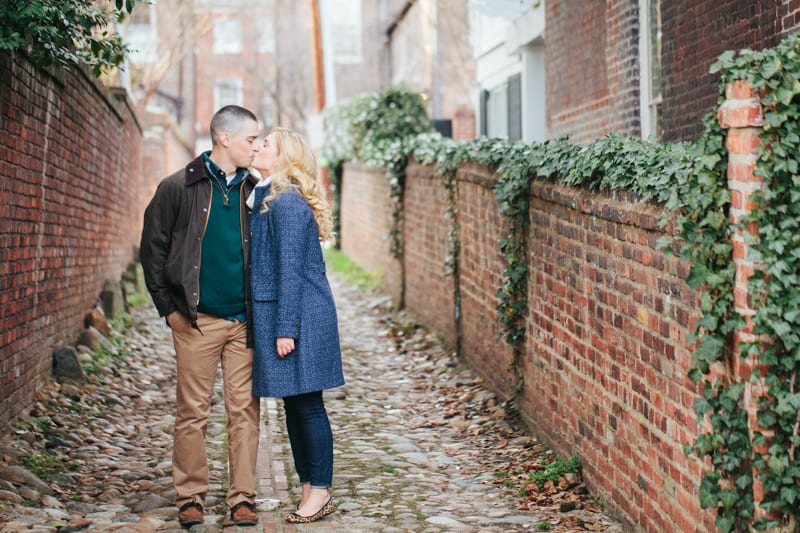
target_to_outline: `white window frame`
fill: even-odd
[[[213,54],[238,54],[242,52],[243,41],[242,30],[242,22],[239,18],[222,17],[214,19],[213,26]]]
[[[333,38],[332,43],[334,63],[339,64],[363,64],[363,25],[362,14],[363,8],[361,0],[337,0],[334,10],[332,5],[326,5],[326,15],[330,16],[331,31]]]
[[[226,105],[243,105],[243,83],[241,78],[220,78],[215,81],[214,88],[214,109],[217,110]],[[237,92],[233,102],[228,99],[223,99],[223,92],[227,89]]]
[[[640,26],[639,39],[640,87],[640,112],[641,134],[642,140],[651,137],[659,138],[660,118],[658,110],[662,102],[662,85],[656,88],[653,79],[654,67],[653,63],[654,59],[660,63],[660,49],[653,50],[651,43],[652,39],[652,24],[650,12],[654,2],[660,8],[660,0],[639,0],[639,22]],[[661,40],[660,21],[657,26],[659,34],[656,39]]]

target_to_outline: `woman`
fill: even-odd
[[[277,127],[268,134],[251,164],[262,178],[253,194],[251,229],[253,320],[255,335],[253,379],[253,395],[261,397],[283,397],[288,432],[297,473],[302,485],[302,496],[298,509],[285,517],[290,523],[306,523],[315,521],[335,511],[329,489],[332,485],[333,449],[332,432],[323,401],[322,390],[344,385],[335,305],[326,276],[320,241],[331,239],[331,212],[316,181],[317,166],[314,154],[304,139],[293,131]]]

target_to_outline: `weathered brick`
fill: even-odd
[[[718,110],[717,117],[718,121],[723,128],[760,126],[764,124],[764,120],[761,107],[757,100],[754,98],[749,100],[727,100]],[[739,87],[744,84],[738,83]]]
[[[638,108],[637,96],[638,90],[636,59],[637,47],[631,45],[631,36],[638,24],[638,12],[635,5],[628,2],[615,1],[604,4],[582,2],[578,0],[546,5],[547,31],[545,35],[546,70],[558,74],[548,78],[548,129],[551,137],[570,135],[578,142],[588,142],[611,131],[634,135],[638,133],[639,119],[634,110]]]
[[[401,267],[390,251],[391,210],[389,182],[384,170],[378,170],[348,162],[346,172],[341,184],[340,229],[339,243],[343,251],[368,271],[382,275],[382,286],[398,303],[402,295]]]
[[[755,154],[757,148],[761,143],[758,130],[753,130],[739,129],[729,132],[726,138],[726,147],[731,154]]]

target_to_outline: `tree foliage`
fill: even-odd
[[[40,67],[57,66],[69,68],[88,64],[95,76],[99,76],[105,71],[122,63],[128,51],[120,36],[115,32],[115,24],[121,22],[142,0],[114,0],[113,5],[97,3],[91,0],[0,0],[0,50],[15,51],[25,51],[33,63]]]

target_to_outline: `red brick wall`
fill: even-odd
[[[458,194],[457,201],[460,249],[460,277],[459,282],[461,293],[461,355],[484,376],[490,386],[503,397],[510,396],[512,349],[505,341],[497,342],[500,327],[496,312],[497,300],[496,293],[501,284],[505,261],[499,250],[500,239],[505,235],[506,228],[494,198],[493,187],[497,178],[485,169],[474,165],[467,165],[458,170]],[[414,274],[407,269],[407,278]]]
[[[43,377],[51,372],[53,349],[72,344],[83,325],[83,317],[96,300],[106,280],[118,280],[133,257],[141,226],[141,213],[146,200],[140,194],[146,180],[141,171],[141,132],[125,96],[111,93],[83,71],[57,71],[55,75],[34,69],[23,56],[1,53],[0,58],[0,427],[29,405]]]
[[[577,143],[589,142],[611,131],[617,131],[624,135],[639,135],[638,98],[638,10],[637,3],[629,0],[609,0],[605,2],[588,2],[584,0],[567,0],[545,3],[547,29],[545,33],[547,92],[548,137],[554,139],[568,134]]]
[[[700,462],[684,457],[682,443],[694,440],[697,430],[692,403],[700,393],[686,375],[691,362],[687,339],[690,321],[698,315],[698,296],[683,283],[688,267],[674,258],[666,259],[655,243],[664,232],[658,227],[659,207],[626,199],[624,192],[608,196],[537,181],[533,184],[529,241],[529,311],[521,365],[526,385],[516,405],[533,431],[562,456],[580,455],[588,485],[610,510],[636,531],[659,533],[666,531],[713,531],[713,513],[699,508]],[[504,341],[497,342],[496,292],[505,266],[497,244],[506,231],[492,189],[498,177],[484,167],[464,164],[457,173],[457,199],[460,252],[461,319],[458,324],[445,323],[445,338],[452,329],[460,333],[460,354],[502,398],[512,396],[511,349]],[[441,266],[447,247],[446,193],[433,168],[411,163],[407,170],[405,205],[405,297],[409,310],[436,329],[453,305],[452,281],[441,276]],[[383,172],[347,164],[343,181],[343,220],[355,229],[356,209],[360,227],[380,227],[388,215],[382,208],[388,203],[388,187],[377,191]],[[386,230],[368,231],[343,228],[343,251],[368,269],[374,268]]]
[[[717,102],[719,74],[709,74],[709,67],[723,51],[748,48],[757,50],[775,46],[782,36],[782,27],[797,27],[793,19],[798,8],[795,3],[778,0],[730,0],[725,2],[687,0],[661,1],[662,17],[662,38],[663,96],[662,113],[663,141],[694,140],[702,133],[702,117]]]
[[[345,163],[341,187],[340,225],[339,243],[342,251],[366,270],[381,275],[381,286],[391,295],[395,302],[402,302],[402,271],[399,263],[390,253],[390,241],[388,237],[391,228],[392,210],[390,203],[388,178],[384,169],[377,169],[354,163]]]
[[[529,312],[526,325],[525,386],[521,409],[523,415],[551,446],[564,454],[578,453],[583,461],[585,478],[593,491],[635,526],[636,531],[678,531],[713,530],[712,515],[701,510],[696,488],[700,478],[699,462],[684,457],[682,443],[693,440],[697,430],[692,403],[700,392],[686,375],[692,361],[687,339],[690,317],[698,315],[699,297],[682,282],[688,272],[686,266],[674,258],[666,260],[655,244],[663,233],[656,223],[662,209],[651,205],[625,201],[537,181],[533,187],[529,241]]]
[[[450,346],[456,346],[456,326],[454,302],[453,275],[446,275],[445,262],[449,254],[449,231],[452,224],[446,213],[450,194],[444,186],[442,178],[436,175],[434,167],[421,165],[411,162],[406,170],[407,180],[404,196],[405,215],[404,234],[405,249],[404,254],[405,270],[413,274],[406,278],[405,307],[418,316],[425,316],[430,327],[441,334]]]

